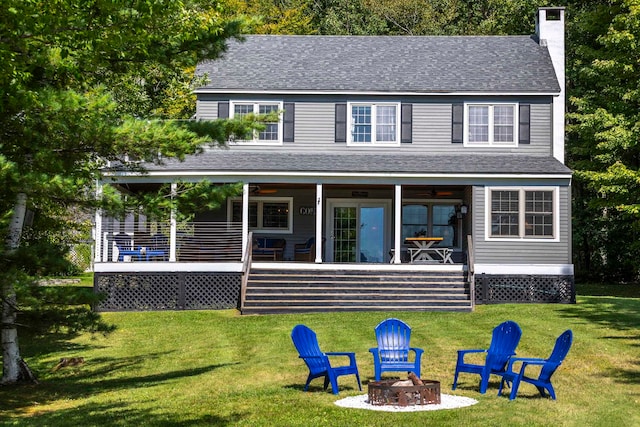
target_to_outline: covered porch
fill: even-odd
[[[466,238],[469,229],[470,187],[461,185],[404,185],[308,184],[271,182],[245,183],[242,194],[229,200],[217,210],[201,212],[188,222],[175,220],[153,221],[141,211],[122,218],[109,218],[97,214],[95,224],[95,269],[113,271],[136,271],[151,263],[156,270],[162,264],[169,264],[173,270],[179,264],[189,264],[192,269],[194,263],[233,265],[246,262],[249,254],[254,262],[334,264],[461,264],[465,262]],[[149,183],[139,184],[127,183],[127,191],[143,191],[149,188]]]

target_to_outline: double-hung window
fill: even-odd
[[[261,231],[275,233],[292,233],[292,198],[274,198],[270,197],[260,198],[253,197],[249,202],[249,229],[253,231]],[[231,200],[230,209],[230,219],[234,222],[242,222],[242,200]]]
[[[557,190],[544,188],[526,189],[495,189],[489,189],[490,222],[489,237],[494,238],[537,239],[552,239],[557,237],[557,220],[558,216],[557,207]]]
[[[517,104],[466,104],[464,141],[466,145],[473,146],[481,145],[514,146],[518,144],[517,135]]]
[[[349,144],[353,145],[372,144],[398,144],[400,140],[400,103],[348,103],[349,119]]]
[[[230,105],[231,118],[240,118],[249,114],[260,115],[272,115],[276,116],[276,120],[263,122],[264,129],[260,131],[254,131],[252,139],[240,141],[245,143],[270,144],[282,144],[282,121],[281,112],[283,107],[281,102],[243,102],[231,102]]]

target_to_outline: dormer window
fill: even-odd
[[[231,118],[239,118],[248,114],[263,115],[277,113],[283,109],[282,102],[246,102],[230,102]],[[246,143],[267,144],[282,144],[282,119],[280,114],[278,121],[268,122],[264,123],[265,127],[263,130],[254,132],[254,138],[250,140],[243,140],[238,142]]]
[[[348,109],[349,113],[348,118],[349,122],[348,125],[350,130],[348,143],[351,145],[378,144],[391,145],[399,144],[400,138],[400,103],[348,103]]]

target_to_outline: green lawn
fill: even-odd
[[[640,288],[615,286],[580,286],[577,305],[502,305],[478,306],[474,313],[395,312],[340,313],[300,315],[240,316],[235,310],[127,313],[105,313],[104,318],[119,328],[108,337],[84,335],[71,339],[55,336],[37,339],[22,335],[22,354],[41,379],[41,385],[0,388],[0,425],[66,426],[149,425],[155,426],[228,425],[255,426],[366,426],[459,425],[507,426],[520,425],[543,426],[639,426],[640,418]],[[333,404],[338,398],[359,394],[354,376],[339,378],[340,396],[322,391],[322,379],[313,380],[310,392],[302,392],[307,373],[288,336],[296,323],[305,323],[317,332],[321,347],[326,351],[355,351],[364,388],[373,374],[373,362],[367,349],[375,344],[373,327],[386,317],[398,317],[413,326],[412,345],[425,348],[422,377],[440,380],[443,393],[472,397],[480,403],[461,409],[407,413],[381,412],[341,408]],[[566,360],[554,378],[558,401],[539,398],[533,386],[522,384],[516,401],[497,396],[497,380],[492,381],[487,395],[478,394],[478,377],[462,373],[457,391],[450,391],[458,348],[487,348],[492,327],[505,320],[516,320],[524,331],[517,353],[522,356],[543,357],[549,353],[558,334],[571,327],[575,342]],[[51,371],[61,357],[83,356],[85,365]]]

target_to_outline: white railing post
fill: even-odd
[[[175,209],[172,209],[170,216],[170,232],[169,255],[169,262],[175,262],[177,259],[177,225],[176,214]],[[177,192],[177,184],[172,182],[171,187],[171,197],[172,199],[176,196]]]
[[[397,264],[401,263],[401,236],[402,214],[402,185],[395,185],[395,193],[394,208],[395,212],[394,219],[394,254],[393,263]]]
[[[249,236],[249,186],[248,182],[243,184],[242,207],[242,259],[243,263],[247,254],[247,249],[250,242],[248,242]]]
[[[102,210],[97,208],[95,216],[95,224],[93,232],[94,244],[94,262],[102,262],[102,247],[103,243],[102,220]],[[98,179],[96,182],[96,199],[100,199],[102,195],[103,189],[102,184]]]
[[[315,212],[316,216],[315,251],[315,263],[322,263],[322,258],[323,248],[325,244],[322,238],[323,208],[323,184],[316,184],[316,207]]]

